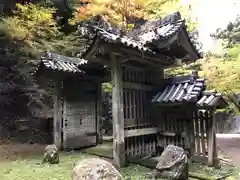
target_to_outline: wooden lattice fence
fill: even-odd
[[[194,114],[193,122],[194,128],[194,141],[193,152],[192,156],[194,160],[199,161],[206,163],[210,165],[217,164],[218,159],[217,158],[216,137],[216,125],[215,114],[212,110],[204,109],[198,109]]]
[[[123,87],[124,121],[125,133],[127,130],[128,134],[125,138],[125,148],[126,156],[143,156],[151,154],[156,152],[156,135],[151,133],[150,131],[150,135],[148,130],[154,127],[150,119],[150,103],[149,101],[150,97],[150,93],[153,87],[152,84],[152,73],[142,68],[133,67],[129,66],[123,66]]]

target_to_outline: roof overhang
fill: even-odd
[[[164,84],[164,88],[163,88],[153,97],[152,102],[152,103],[163,106],[167,105],[171,105],[191,103],[196,103],[199,99],[203,90],[205,90],[205,80],[200,78],[195,74],[192,75],[188,76],[182,76],[166,79],[166,81]]]
[[[202,96],[200,100],[197,103],[197,107],[201,109],[201,108],[214,109],[221,108],[219,109],[224,108],[228,106],[227,100],[226,102],[222,95],[222,94],[215,91],[204,91],[203,93],[202,91]]]
[[[164,18],[161,20],[152,21],[148,21],[139,28],[133,31],[126,34],[125,36],[121,36],[119,28],[113,27],[108,23],[103,20],[100,22],[91,22],[87,25],[85,24],[81,26],[81,31],[89,40],[88,49],[84,52],[82,57],[88,59],[96,58],[99,54],[106,55],[110,53],[114,53],[122,57],[122,59],[131,56],[136,59],[141,59],[141,61],[145,63],[149,63],[158,64],[162,66],[170,66],[175,65],[175,59],[183,58],[183,61],[192,61],[200,58],[200,56],[193,44],[186,29],[185,21],[181,17],[180,13],[177,12]],[[174,53],[165,54],[173,48],[174,43],[179,45],[175,48],[183,49],[180,51],[185,51],[181,57],[176,57]]]

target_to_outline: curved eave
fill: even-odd
[[[184,24],[183,30],[182,31],[188,43],[191,48],[191,49],[195,54],[195,58],[192,60],[196,60],[202,58],[202,55],[200,54],[195,46],[191,40],[189,36],[189,31],[188,33],[187,28]]]
[[[185,61],[194,61],[199,59],[202,58],[200,53],[198,52],[196,48],[193,44],[189,36],[189,34],[187,30],[185,25],[183,24],[179,31],[170,36],[167,37],[169,38],[162,38],[156,39],[152,41],[147,44],[152,49],[156,49],[156,51],[163,52],[167,50],[165,49],[169,49],[173,48],[171,47],[172,45],[177,43],[180,46],[184,48],[185,55],[182,57],[177,57],[181,59],[181,58]]]
[[[99,52],[99,47],[102,46],[100,47],[104,46],[104,42],[107,45],[117,45],[123,48],[129,48],[129,52],[135,52],[139,55],[141,55],[147,59],[154,59],[155,62],[164,65],[169,65],[173,63],[175,59],[168,56],[164,56],[161,54],[155,52],[150,49],[140,45],[134,42],[126,40],[126,39],[118,37],[119,38],[110,39],[105,36],[98,31],[98,32],[92,41],[92,43],[88,48],[82,55],[81,57],[89,60],[93,57],[95,56],[95,54]],[[124,55],[125,53],[123,52],[119,52],[122,53]],[[113,51],[117,49],[113,48]],[[109,53],[107,50],[105,53]],[[106,33],[108,32],[103,32]]]

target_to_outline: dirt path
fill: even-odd
[[[19,158],[38,154],[43,153],[44,147],[45,147],[44,145],[34,144],[29,144],[13,143],[9,142],[9,143],[0,144],[0,161],[11,160],[15,160]]]
[[[229,157],[232,161],[232,162],[235,166],[240,167],[240,137],[217,137],[217,143],[218,147],[222,149]]]

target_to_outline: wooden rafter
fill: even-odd
[[[190,44],[189,38],[186,32],[182,30],[181,32],[180,30],[179,37],[179,42],[182,47],[187,51],[191,58],[195,60],[199,59],[199,58],[195,49],[191,43]]]

